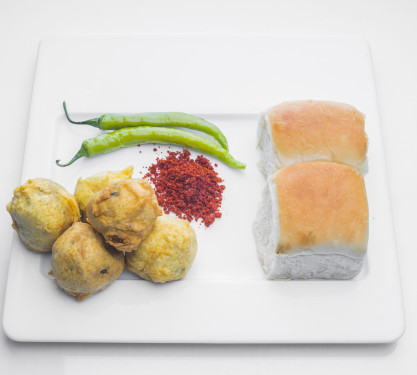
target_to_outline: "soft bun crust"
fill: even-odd
[[[365,168],[367,148],[367,138],[364,128],[364,115],[351,105],[336,102],[307,100],[309,101],[302,101],[285,102],[270,109],[266,115],[270,125],[270,129],[273,146],[279,167],[285,166],[305,161],[332,161],[350,165],[361,170]]]
[[[336,253],[348,253],[359,258],[363,257],[366,251],[368,232],[368,207],[364,182],[363,178],[356,169],[343,164],[323,162],[310,162],[297,164],[280,169],[271,177],[275,185],[279,211],[279,237],[278,244],[275,250],[277,254],[286,254],[302,250],[320,248],[323,252]]]

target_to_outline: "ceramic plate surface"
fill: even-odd
[[[80,302],[62,292],[48,276],[50,254],[38,255],[26,249],[15,234],[13,241],[6,295],[3,326],[8,337],[20,341],[87,342],[238,343],[381,343],[396,340],[404,331],[404,316],[378,109],[371,58],[367,43],[356,37],[247,36],[106,36],[51,37],[42,41],[40,46],[29,119],[22,182],[35,177],[49,177],[73,192],[77,179],[105,170],[117,170],[133,164],[135,178],[159,156],[166,154],[167,147],[150,145],[125,149],[91,159],[82,159],[65,169],[55,166],[55,159],[68,160],[78,150],[83,139],[97,135],[97,129],[69,124],[64,117],[61,101],[66,100],[72,116],[80,120],[111,112],[183,111],[198,115],[218,125],[228,137],[231,153],[238,159],[248,163],[245,171],[233,170],[211,158],[226,186],[222,210],[224,216],[208,228],[194,223],[199,245],[195,263],[184,280],[159,286],[142,280],[127,272],[104,291]],[[365,177],[370,211],[370,232],[368,252],[364,268],[358,277],[349,281],[266,281],[258,261],[251,229],[264,182],[257,168],[256,131],[259,112],[284,100],[321,99],[345,102],[353,105],[366,115],[366,130],[370,140],[368,153],[369,171]]]

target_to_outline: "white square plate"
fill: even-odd
[[[246,171],[233,170],[220,163],[217,169],[226,184],[222,209],[224,216],[208,229],[195,224],[199,247],[194,265],[184,280],[160,285],[141,280],[126,272],[107,289],[80,302],[62,292],[48,276],[50,254],[39,255],[27,250],[16,235],[13,242],[6,294],[3,326],[8,337],[21,341],[114,342],[297,343],[381,343],[396,340],[404,331],[404,316],[376,94],[370,53],[366,42],[356,37],[214,36],[52,36],[42,41],[39,52],[31,106],[22,181],[36,177],[49,177],[73,192],[77,178],[105,170],[116,170],[134,164],[135,175],[167,150],[162,145],[156,153],[151,145],[126,149],[91,159],[82,159],[65,169],[55,166],[55,159],[68,160],[78,149],[83,139],[98,134],[98,129],[68,124],[63,115],[62,101],[66,100],[71,113],[75,119],[86,119],[107,112],[181,111],[200,115],[220,126],[228,138],[231,152],[237,159],[247,162]],[[359,277],[349,281],[266,281],[258,261],[251,229],[264,181],[257,169],[256,133],[258,112],[280,102],[297,99],[323,99],[346,102],[355,106],[366,115],[366,130],[369,136],[369,171],[366,182],[370,211],[370,236],[366,264]]]

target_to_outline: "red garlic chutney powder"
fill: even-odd
[[[166,214],[170,212],[174,213],[177,217],[190,221],[200,219],[208,227],[218,218],[222,216],[220,209],[222,201],[222,194],[225,189],[223,183],[225,181],[220,178],[209,160],[202,155],[198,156],[195,160],[190,158],[191,153],[185,149],[182,151],[168,151],[168,156],[164,158],[157,158],[156,163],[147,168],[148,172],[143,176],[153,183],[158,202]]]

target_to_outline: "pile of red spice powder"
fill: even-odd
[[[180,218],[190,221],[199,219],[208,227],[218,218],[222,216],[220,209],[222,201],[222,196],[225,186],[221,184],[223,181],[213,167],[210,161],[202,155],[198,156],[195,160],[191,159],[189,150],[182,151],[168,151],[168,156],[165,158],[157,158],[156,163],[148,167],[148,172],[143,176],[152,182],[154,186],[159,205],[162,207],[165,213],[171,212]]]

